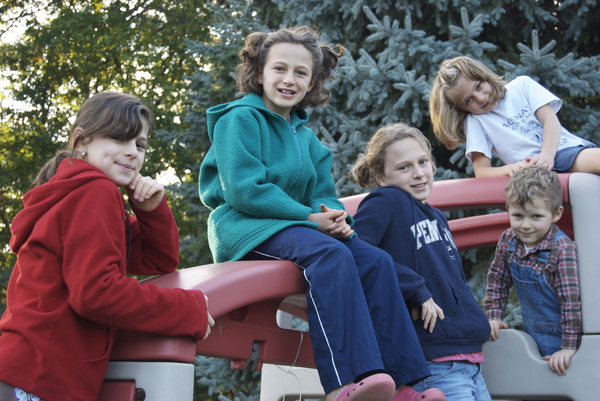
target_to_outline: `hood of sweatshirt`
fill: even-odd
[[[213,138],[214,126],[221,117],[237,107],[251,107],[262,113],[271,114],[279,117],[283,122],[285,119],[267,108],[264,102],[260,96],[254,93],[250,93],[241,98],[231,102],[214,106],[207,110],[207,121],[208,135],[212,144]],[[293,109],[290,115],[290,124],[295,127],[305,123],[308,121],[308,115],[306,111],[302,109]]]
[[[32,189],[24,195],[23,200],[24,207],[15,217],[11,225],[11,236],[10,245],[11,249],[14,253],[18,253],[20,249],[26,242],[35,226],[36,222],[45,214],[49,212],[54,206],[66,198],[71,192],[93,180],[100,179],[113,181],[100,170],[88,163],[80,159],[65,159],[60,163],[56,175],[47,182]]]

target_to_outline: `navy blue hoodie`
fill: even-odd
[[[428,291],[433,295],[433,299],[444,311],[445,319],[437,320],[434,332],[430,333],[424,329],[422,320],[418,319],[413,323],[425,356],[429,360],[461,353],[481,352],[482,346],[489,338],[490,328],[486,315],[476,301],[467,284],[457,248],[452,238],[445,215],[439,210],[426,203],[414,199],[410,194],[395,186],[388,186],[375,189],[362,201],[355,216],[354,231],[364,240],[390,253],[397,265],[400,280],[407,276],[405,270],[409,268],[423,278]],[[409,308],[422,305],[423,299],[417,295],[422,291],[416,288],[409,289],[406,282],[401,286],[403,291],[414,295],[413,299],[408,299]]]

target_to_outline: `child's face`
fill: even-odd
[[[497,102],[492,100],[493,92],[492,86],[487,82],[469,80],[462,73],[457,80],[457,82],[450,92],[451,97],[459,109],[471,114],[480,115],[494,110],[497,106]]]
[[[263,71],[258,80],[263,86],[263,93],[262,98],[269,110],[279,114],[287,119],[292,108],[303,100],[308,91],[312,90],[313,59],[311,53],[301,44],[279,43],[271,46]]]
[[[396,186],[407,192],[416,199],[420,201],[425,201],[431,190],[433,183],[433,178],[434,172],[429,151],[423,148],[421,144],[415,139],[411,138],[405,138],[395,142],[387,148],[386,152],[383,175],[376,174],[375,179],[380,186]]]
[[[84,159],[88,162],[101,170],[119,186],[126,186],[137,176],[145,160],[145,155],[148,139],[148,125],[144,120],[143,127],[138,136],[130,140],[123,140],[117,137],[103,136],[94,136],[86,145],[82,144],[78,146],[78,151],[85,151]]]
[[[539,198],[527,203],[522,207],[516,204],[510,204],[508,209],[510,224],[516,236],[528,247],[533,247],[541,242],[553,223],[557,222],[560,219],[563,209],[562,205],[555,214],[550,211],[544,199]]]

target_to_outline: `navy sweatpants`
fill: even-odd
[[[252,259],[279,259],[292,261],[303,270],[307,285],[308,317],[309,329],[316,363],[322,385],[327,393],[344,384],[354,381],[357,376],[375,370],[383,370],[392,376],[398,386],[418,381],[430,374],[406,307],[400,291],[392,259],[388,254],[356,237],[348,241],[338,240],[309,227],[298,226],[284,229],[259,246],[247,256]]]

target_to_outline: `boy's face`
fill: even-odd
[[[539,198],[527,203],[522,207],[516,204],[510,204],[508,210],[510,223],[511,227],[518,238],[528,247],[533,247],[541,242],[550,228],[552,223],[557,222],[561,217],[563,210],[562,205],[554,214],[548,207],[544,199]]]

